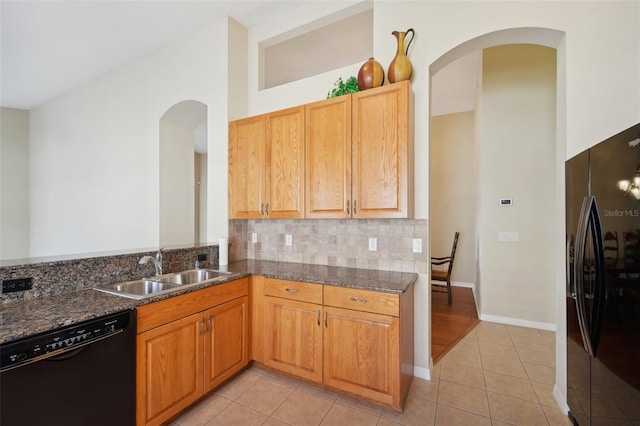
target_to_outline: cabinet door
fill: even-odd
[[[203,355],[202,336],[204,325],[201,314],[195,314],[137,335],[137,425],[160,425],[201,397],[204,393],[202,376],[203,366]]]
[[[302,106],[271,113],[266,115],[266,187],[265,214],[270,218],[304,218],[304,107]]]
[[[399,406],[399,318],[389,316],[329,307],[325,307],[324,352],[324,383],[329,386],[355,394],[393,406]]]
[[[317,382],[322,382],[322,332],[321,321],[322,307],[319,305],[267,296],[265,312],[266,322],[265,364],[279,370],[293,374],[303,378]]]
[[[351,217],[351,208],[347,206],[351,199],[351,96],[341,96],[306,105],[305,112],[306,178],[306,218],[346,218]]]
[[[412,175],[413,160],[408,152],[411,148],[410,139],[410,102],[409,81],[402,82],[352,94],[352,209],[354,218],[407,218],[412,216],[412,183],[408,180]]]
[[[205,382],[205,392],[209,391],[230,377],[248,364],[248,297],[245,296],[208,310],[204,314],[204,318],[207,329],[205,336],[205,362],[204,366]]]
[[[261,219],[265,203],[264,197],[265,163],[265,119],[263,115],[235,121],[229,123],[229,174],[228,178],[229,206],[229,219]]]

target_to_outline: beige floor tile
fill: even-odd
[[[316,386],[312,384],[302,382],[297,389],[310,393],[313,395],[323,398],[333,403],[338,397],[338,393]]]
[[[517,377],[489,371],[485,371],[484,374],[486,382],[486,389],[488,391],[521,399],[536,403],[538,403],[538,399],[533,387],[528,379],[520,378]]]
[[[275,381],[279,383],[295,389],[302,383],[300,380],[290,377],[267,371],[263,377],[267,379]]]
[[[234,400],[259,380],[260,380],[262,376],[255,374],[251,372],[245,371],[229,382],[216,391],[216,394],[223,396],[229,399]]]
[[[358,426],[374,426],[377,424],[379,417],[348,406],[337,403],[332,406],[327,414],[324,418],[321,424],[328,426],[333,425],[337,426],[341,425]]]
[[[550,426],[571,426],[572,424],[568,416],[563,413],[559,408],[555,407],[542,406],[542,408],[545,414],[547,419]]]
[[[482,368],[481,358],[479,351],[477,352],[450,352],[445,355],[442,359],[440,363],[441,367],[448,363],[453,363],[467,366],[475,368]]]
[[[378,417],[382,414],[382,408],[379,406],[353,398],[343,395],[339,395],[335,402],[339,404],[351,407]]]
[[[435,419],[436,403],[432,401],[413,399],[409,399],[406,404],[402,413],[386,409],[382,412],[382,418],[397,423],[410,426],[419,425],[432,425]]]
[[[232,402],[228,399],[215,394],[211,394],[174,420],[179,426],[199,426],[205,424],[217,415]]]
[[[275,409],[295,390],[290,387],[263,377],[237,398],[234,401],[271,416]]]
[[[482,369],[474,368],[458,364],[451,362],[443,364],[440,379],[478,388],[485,389],[485,381]]]
[[[513,345],[491,344],[484,342],[480,343],[480,351],[481,355],[485,356],[489,356],[502,359],[509,361],[514,361],[519,362],[520,358],[516,349]]]
[[[500,333],[486,333],[478,332],[478,340],[480,345],[504,345],[509,346],[509,345],[513,346],[511,339],[506,332],[504,334]]]
[[[489,392],[488,396],[491,413],[491,418],[496,420],[523,426],[527,426],[548,425],[546,417],[540,405],[539,404],[526,401],[520,399]]]
[[[409,398],[415,398],[424,399],[432,401],[437,401],[437,397],[439,384],[439,380],[428,380],[414,377],[409,394]]]
[[[483,426],[491,426],[492,424],[490,418],[481,416],[440,404],[437,408],[435,423],[436,426],[468,426],[472,425]]]
[[[525,349],[539,351],[548,351],[550,348],[548,344],[548,340],[538,334],[529,336],[519,335],[511,335],[511,339],[513,343],[516,348],[521,349]]]
[[[431,373],[430,378],[431,380],[435,380],[439,379],[441,370],[442,362],[443,361],[441,361],[436,364],[433,367],[430,373]]]
[[[222,425],[240,425],[245,426],[262,425],[267,420],[268,416],[234,402],[233,402],[228,406],[208,423],[207,426]]]
[[[378,422],[377,425],[378,426],[396,426],[400,424],[392,421],[381,417]]]
[[[522,364],[527,374],[531,381],[533,381],[550,384],[555,384],[555,368],[529,363],[524,361]]]
[[[555,368],[555,352],[547,350],[543,351],[540,351],[529,349],[518,348],[518,354],[522,362],[526,362],[545,366]]]
[[[535,382],[531,382],[535,392],[541,405],[553,407],[557,407],[557,403],[553,395],[553,389],[554,385],[545,383]]]
[[[528,377],[526,372],[521,362],[517,361],[503,359],[490,356],[482,355],[482,368],[486,371],[491,371],[503,374],[511,375],[517,377],[524,378]]]
[[[327,413],[333,403],[325,399],[300,390],[295,390],[276,410],[272,416],[279,420],[294,426],[301,425],[318,425]]]
[[[269,417],[263,424],[262,426],[288,426],[288,424],[272,417]]]
[[[485,390],[445,381],[441,379],[440,384],[438,398],[438,405],[442,404],[457,408],[484,416],[489,416],[489,409],[487,399],[487,394]]]

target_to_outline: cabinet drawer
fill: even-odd
[[[264,285],[264,293],[265,295],[318,304],[322,304],[322,293],[323,285],[321,284],[306,283],[295,281],[284,280],[269,278],[265,278]]]
[[[324,305],[380,314],[389,315],[399,317],[399,295],[395,294],[365,290],[340,287],[326,285],[324,288]]]

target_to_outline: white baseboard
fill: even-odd
[[[452,281],[451,284],[451,285],[456,287],[475,288],[475,283],[460,282],[456,281]]]
[[[564,397],[560,391],[557,385],[558,384],[554,384],[553,391],[553,395],[559,407],[564,414],[567,415],[569,411],[569,408],[567,403]]]
[[[430,369],[421,367],[418,367],[414,366],[414,377],[429,380],[431,379]]]
[[[480,314],[479,319],[485,321],[498,323],[519,326],[531,328],[541,329],[551,331],[556,331],[556,324],[525,320],[514,318],[500,316]]]

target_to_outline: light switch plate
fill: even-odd
[[[255,244],[256,242],[257,244],[257,233],[253,232],[251,234],[251,242]]]
[[[292,235],[290,234],[286,234],[285,237],[285,242],[286,246],[292,246]]]
[[[413,241],[413,253],[422,253],[422,239],[420,238],[414,238]]]
[[[377,238],[373,237],[370,237],[368,243],[368,247],[369,251],[377,251]]]
[[[503,242],[514,242],[519,241],[519,233],[517,232],[511,232],[501,231],[499,232],[498,233],[498,241]]]

